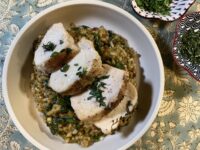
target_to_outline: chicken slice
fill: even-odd
[[[137,103],[137,97],[138,99],[137,92],[137,91],[135,87],[132,83],[129,82],[127,85],[127,86],[123,100],[110,112],[106,115],[100,120],[95,122],[94,123],[95,126],[101,129],[104,134],[111,134],[113,130],[117,129],[119,125],[120,121],[121,118],[126,117],[124,116],[134,110],[135,107]]]
[[[101,59],[99,55],[95,49],[93,43],[85,38],[83,38],[78,42],[78,46],[80,50],[80,51],[71,61],[59,70],[51,74],[49,82],[49,87],[50,87],[55,91],[64,95],[73,95],[79,93],[84,89],[90,84],[91,84],[94,78],[95,77],[99,75],[103,72],[103,69]]]
[[[126,83],[127,73],[123,70],[118,69],[107,65],[104,65],[106,71],[108,72],[103,76],[97,79],[99,80],[93,82],[92,86],[88,90],[81,94],[77,96],[71,97],[71,104],[77,116],[80,120],[85,120],[91,121],[98,120],[117,104],[123,98],[124,92],[124,88]],[[96,98],[100,99],[102,100],[96,100],[98,99]]]
[[[45,35],[42,40],[35,52],[34,59],[34,65],[35,63],[37,69],[41,71],[50,73],[56,70],[57,70],[64,64],[74,57],[79,51],[77,46],[75,45],[74,40],[70,34],[66,31],[62,23],[57,23],[55,24],[54,24],[50,27]]]

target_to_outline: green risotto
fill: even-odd
[[[87,147],[97,141],[106,136],[100,130],[92,124],[93,123],[80,121],[76,116],[71,106],[70,101],[70,96],[62,96],[55,92],[47,86],[50,75],[37,70],[35,67],[31,76],[31,88],[35,102],[36,102],[38,110],[43,114],[44,119],[52,134],[61,136],[67,143],[77,143],[84,147]],[[72,24],[67,31],[71,34],[74,39],[76,43],[83,37],[85,37],[93,42],[96,49],[100,55],[103,63],[125,70],[129,72],[131,82],[135,85],[136,69],[136,62],[138,55],[129,46],[127,42],[124,38],[117,34],[112,31],[107,30],[103,27],[95,28],[91,28],[87,26],[80,26],[78,27]],[[121,118],[120,123],[120,127],[121,127],[127,124],[131,114],[127,114],[124,118]],[[54,46],[50,43],[48,45],[44,45],[47,50],[51,50]],[[39,37],[34,46],[35,48],[40,42],[42,37]],[[62,68],[67,70],[67,65],[66,68]]]

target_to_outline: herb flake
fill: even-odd
[[[50,57],[54,57],[58,55],[60,53],[58,52],[53,52]]]
[[[61,72],[65,72],[68,71],[68,70],[70,66],[67,64],[65,64],[60,70]]]
[[[59,41],[60,45],[61,45],[65,42],[62,40]]]
[[[56,47],[57,46],[53,43],[49,41],[47,44],[43,44],[43,46],[42,46],[45,50],[46,51],[53,51]]]
[[[75,65],[74,63],[74,66],[78,66],[77,62]]]
[[[66,51],[68,54],[72,52],[72,49],[70,48],[66,48]]]
[[[190,30],[188,31],[182,36],[181,41],[180,52],[183,57],[190,60],[193,64],[200,64],[200,31],[195,32],[194,30]]]
[[[81,78],[83,78],[87,73],[87,68],[83,68],[81,72],[80,70],[75,74]]]
[[[124,65],[122,63],[118,62],[115,64],[115,67],[121,69],[125,69]]]

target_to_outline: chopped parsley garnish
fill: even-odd
[[[109,40],[109,41],[113,41],[112,40],[114,37],[114,33],[110,30],[108,30]]]
[[[170,11],[170,5],[172,2],[172,0],[136,0],[136,2],[138,6],[139,7],[146,10],[147,11],[149,11],[159,13],[163,15],[168,15]]]
[[[82,67],[81,66],[77,69],[79,72]]]
[[[56,95],[53,96],[48,103],[44,111],[44,115],[51,118],[51,121],[46,121],[47,125],[50,129],[51,133],[55,135],[60,133],[59,126],[61,125],[65,125],[63,126],[70,124],[77,125],[79,121],[75,116],[71,115],[71,112],[73,112],[73,108],[71,106],[70,96],[66,96],[62,97],[56,94]],[[50,112],[54,105],[55,104],[60,106],[60,110],[59,114],[63,114],[62,115],[58,115],[48,116],[47,114],[49,110]]]
[[[65,64],[60,70],[61,72],[65,72],[68,71],[68,70],[70,66],[67,64]]]
[[[96,33],[94,35],[94,46],[95,48],[98,52],[99,54],[103,53],[101,51],[101,47],[102,43],[101,45],[100,35]]]
[[[50,129],[50,130],[53,135],[58,134],[59,134],[59,127],[60,123],[62,125],[72,124],[76,124],[78,121],[75,117],[67,116],[58,116],[60,117],[56,116],[54,116],[52,117],[52,121],[51,123],[47,123],[47,125]]]
[[[81,78],[85,76],[87,73],[87,68],[83,68],[80,72],[80,70],[75,74]]]
[[[91,100],[93,98],[95,98],[97,102],[98,102],[100,107],[102,107],[100,106],[106,107],[106,103],[104,101],[105,97],[103,97],[103,89],[105,89],[106,83],[105,83],[101,81],[110,77],[108,76],[104,76],[96,78],[94,82],[92,84],[90,89],[90,93],[88,94],[92,95],[86,99]]]
[[[60,53],[58,52],[53,52],[50,57],[54,57],[58,55]]]
[[[67,48],[60,51],[62,52],[66,52],[67,54],[71,53],[72,49],[71,48]]]
[[[194,64],[200,64],[200,31],[195,32],[194,30],[190,30],[184,34],[181,39],[181,43],[180,50],[181,54],[184,58],[188,59]]]
[[[62,40],[59,41],[61,45],[65,42]]]
[[[91,28],[85,25],[80,26],[83,27],[85,29]]]
[[[56,45],[54,43],[50,42],[46,43],[48,44],[43,44],[43,46],[42,46],[45,50],[46,51],[53,51],[56,47]]]
[[[74,66],[78,66],[77,62],[75,65],[74,63]]]
[[[66,48],[66,51],[68,54],[71,53],[72,49],[70,48]]]
[[[118,62],[115,64],[115,68],[116,67],[120,69],[125,69],[124,65],[122,63]]]
[[[100,140],[101,136],[96,135],[92,137],[93,141],[96,142]]]
[[[43,84],[45,87],[49,87],[48,86],[49,79],[45,79],[43,82]]]

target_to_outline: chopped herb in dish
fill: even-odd
[[[172,0],[136,0],[136,2],[138,6],[139,7],[147,11],[158,13],[159,13],[163,15],[168,15],[170,11],[170,5],[172,2]]]
[[[187,59],[188,59],[194,64],[200,64],[200,31],[195,32],[194,30],[190,30],[188,31],[182,36],[181,41],[180,51],[182,56]]]
[[[61,72],[65,72],[68,71],[68,70],[70,66],[67,64],[65,64],[60,70]]]
[[[56,47],[56,45],[54,43],[50,42],[46,43],[48,44],[43,44],[43,46],[42,46],[45,50],[46,51],[53,51]]]

